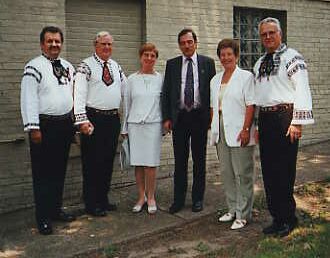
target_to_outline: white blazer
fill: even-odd
[[[222,112],[224,127],[224,133],[226,142],[229,147],[240,147],[241,143],[236,139],[243,128],[246,110],[246,106],[254,104],[254,78],[251,72],[241,69],[237,66],[227,84],[222,101]],[[211,108],[213,108],[213,117],[211,125],[210,145],[214,145],[219,142],[220,135],[219,130],[219,96],[220,86],[224,71],[222,71],[213,77],[210,84],[211,90]],[[250,132],[250,141],[248,145],[255,145],[254,132],[254,126],[253,123]]]

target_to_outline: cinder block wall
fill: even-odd
[[[184,27],[192,27],[196,32],[199,39],[198,52],[213,57],[216,61],[217,69],[220,70],[220,64],[216,55],[216,47],[219,40],[228,37],[233,37],[233,10],[234,6],[266,9],[283,10],[287,11],[287,40],[288,46],[296,49],[303,55],[307,62],[313,101],[313,108],[315,119],[315,125],[304,127],[304,134],[301,144],[308,144],[330,139],[330,97],[330,75],[329,71],[330,65],[330,37],[327,30],[330,24],[330,1],[296,0],[276,0],[272,1],[254,0],[243,0],[239,1],[225,0],[183,0],[179,1],[171,0],[147,0],[146,9],[146,32],[147,40],[156,43],[160,50],[160,57],[158,68],[164,70],[166,59],[180,54],[177,43],[177,33]]]
[[[180,54],[177,44],[177,33],[184,27],[192,27],[196,32],[199,38],[199,45],[198,52],[213,57],[219,70],[220,66],[215,53],[216,45],[221,38],[232,37],[233,6],[259,8],[267,8],[287,11],[287,33],[288,45],[295,48],[304,55],[308,65],[314,106],[315,125],[306,127],[302,144],[307,144],[330,139],[330,110],[329,85],[330,37],[326,30],[330,24],[330,2],[323,0],[294,0],[290,1],[278,0],[271,1],[253,0],[246,1],[216,0],[145,0],[145,16],[143,34],[147,41],[154,42],[160,50],[160,56],[157,66],[158,71],[164,72],[165,60]],[[24,65],[28,60],[40,53],[38,41],[39,32],[43,26],[51,24],[60,26],[65,31],[66,25],[65,0],[45,1],[0,0],[0,135],[0,213],[33,206],[33,196],[31,182],[31,169],[26,135],[23,133],[19,108],[20,81]],[[72,203],[80,200],[81,192],[81,181],[79,147],[74,143],[71,152],[71,157],[69,162],[65,192],[65,203]],[[159,176],[169,176],[173,170],[174,161],[173,157],[171,137],[166,135],[163,143],[161,165]],[[118,185],[134,180],[133,173],[121,173],[116,162],[113,183]],[[214,147],[208,147],[207,170],[219,169]],[[66,44],[64,44],[63,58],[67,57]]]

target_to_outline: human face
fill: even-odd
[[[188,32],[180,37],[179,43],[179,47],[184,56],[189,57],[191,57],[195,52],[197,48],[197,41],[196,43],[191,32]]]
[[[281,33],[278,29],[275,23],[263,23],[260,27],[260,35],[261,41],[263,45],[268,53],[272,53],[276,50],[277,50],[279,46],[280,46],[282,41],[282,37]]]
[[[220,56],[219,58],[221,63],[225,70],[234,70],[236,66],[237,60],[238,62],[238,57],[235,56],[234,51],[232,48],[228,47],[224,48],[223,47],[220,51]]]
[[[140,61],[143,73],[144,72],[152,72],[157,59],[156,53],[153,51],[144,51],[141,56],[140,59]]]
[[[60,33],[56,33],[46,32],[45,34],[44,41],[40,43],[41,49],[46,56],[52,59],[57,59],[61,51],[62,46],[62,42]]]
[[[110,35],[106,35],[97,39],[97,40],[95,43],[95,51],[98,57],[100,57],[102,60],[107,61],[110,57],[112,53],[113,45],[113,40],[111,36]]]

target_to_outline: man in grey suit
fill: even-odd
[[[173,142],[175,162],[174,183],[174,201],[168,211],[172,214],[179,212],[184,206],[187,187],[187,172],[190,143],[192,153],[193,165],[192,212],[199,212],[203,210],[203,202],[205,187],[205,167],[206,155],[207,133],[210,121],[210,80],[216,74],[214,60],[208,57],[200,55],[196,53],[197,45],[197,37],[194,31],[190,29],[183,29],[178,35],[178,41],[179,47],[183,55],[174,58],[167,61],[162,95],[162,112],[164,129],[167,131],[173,130]]]

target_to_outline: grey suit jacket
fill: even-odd
[[[167,61],[166,66],[164,82],[162,92],[161,102],[162,106],[162,117],[163,121],[171,120],[174,128],[177,121],[178,113],[180,109],[181,80],[182,60],[182,55],[174,58]],[[213,59],[202,55],[197,55],[198,67],[199,87],[199,91],[201,103],[201,108],[205,113],[206,116],[210,117],[210,82],[216,72],[215,68],[215,64]],[[206,123],[210,123],[208,119]]]

